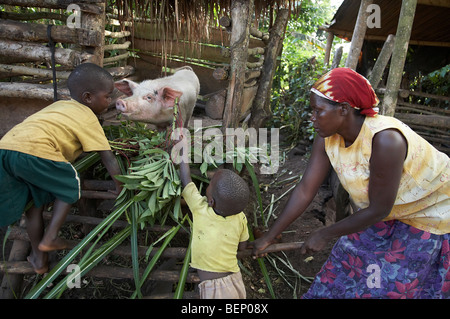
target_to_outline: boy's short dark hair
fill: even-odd
[[[69,90],[72,97],[79,97],[82,93],[87,91],[93,93],[100,91],[105,89],[105,84],[113,81],[113,77],[108,71],[94,63],[82,63],[75,68],[71,73],[67,81],[67,85]]]
[[[244,210],[248,203],[249,199],[249,189],[247,183],[237,174],[231,170],[227,169],[222,169],[215,173],[219,174],[216,183],[216,188],[212,190],[212,195],[216,202],[220,202],[221,206],[226,207],[226,215],[232,215],[237,214]]]

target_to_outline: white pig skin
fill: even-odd
[[[196,75],[190,67],[183,67],[176,70],[174,74],[166,77],[150,80],[143,81],[139,84],[130,80],[125,79],[115,83],[115,87],[128,96],[128,97],[116,100],[116,109],[129,119],[142,122],[155,124],[160,128],[164,128],[172,124],[175,99],[179,97],[178,106],[178,111],[180,112],[184,127],[187,127],[189,121],[192,115],[200,88],[198,77]]]

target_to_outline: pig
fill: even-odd
[[[163,130],[173,123],[174,109],[175,102],[178,97],[178,111],[181,116],[183,127],[187,127],[195,105],[200,88],[200,84],[197,76],[190,67],[186,66],[175,70],[174,74],[166,77],[143,81],[139,84],[127,79],[115,82],[115,87],[120,91],[126,94],[129,97],[116,99],[116,109],[123,114],[126,118],[131,120],[154,124],[158,129]]]

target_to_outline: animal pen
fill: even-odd
[[[252,112],[249,124],[256,128],[261,127],[270,116],[269,101],[272,80],[290,11],[291,1],[166,1],[163,7],[159,1],[119,1],[91,0],[70,1],[52,0],[0,0],[3,9],[0,13],[0,95],[0,137],[16,124],[56,100],[70,98],[65,82],[73,68],[82,62],[93,62],[107,69],[115,79],[127,78],[139,81],[161,77],[168,71],[188,64],[199,77],[201,90],[196,107],[224,127],[237,127]],[[115,197],[107,191],[113,187],[111,181],[92,178],[92,168],[81,173],[82,183],[81,199],[76,205],[78,213],[67,216],[66,224],[82,225],[86,237],[105,223],[105,216],[113,211]],[[33,274],[33,269],[27,261],[30,245],[22,220],[8,229],[8,242],[12,244],[8,258],[0,263],[3,279],[0,299],[19,298],[24,275]],[[115,248],[112,254],[130,258],[133,250],[138,252],[138,257],[134,256],[133,262],[149,253],[147,259],[156,255],[169,261],[184,261],[189,247],[169,247],[161,250],[121,245]],[[86,275],[101,278],[136,278],[136,273],[130,268],[100,265],[86,271]],[[180,270],[165,262],[160,268],[152,271],[147,279],[157,281],[176,282],[180,280]],[[66,267],[72,262],[66,258],[79,248],[82,241],[70,241],[70,253],[55,262]],[[110,111],[100,119],[104,126],[119,124],[112,104]],[[160,234],[167,233],[171,228],[165,225],[146,225],[142,231]],[[259,31],[257,23],[259,16],[269,14],[270,28],[268,33]],[[125,229],[131,224],[124,219],[111,222],[111,229]],[[196,274],[189,271],[184,279],[192,283],[199,282]],[[276,250],[296,248],[296,243],[271,247]],[[220,26],[214,25],[214,11],[220,18]],[[44,219],[48,220],[52,213],[44,211]],[[57,277],[60,273],[50,272],[49,277]],[[38,292],[25,297],[37,298]],[[188,239],[186,232],[182,228],[180,232]],[[188,292],[183,296],[196,298]]]

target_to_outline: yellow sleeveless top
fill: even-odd
[[[408,152],[404,163],[402,175],[397,196],[392,211],[383,221],[395,219],[419,229],[435,234],[441,234],[450,233],[450,161],[447,155],[437,150],[424,139],[402,122],[392,117],[378,115],[374,117],[366,117],[365,121],[357,138],[351,146],[345,147],[344,139],[338,133],[325,139],[325,149],[331,163],[337,174],[342,185],[346,190],[357,207],[364,208],[369,206],[368,190],[370,171],[370,161],[372,149],[372,140],[375,134],[386,129],[396,129],[402,133],[408,144]]]

